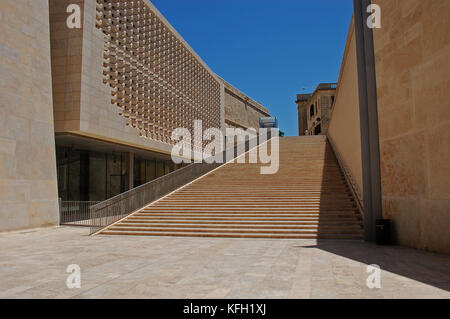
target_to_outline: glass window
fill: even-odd
[[[101,201],[107,198],[107,186],[106,181],[107,167],[107,159],[106,154],[102,153],[90,152],[89,155],[89,201]]]
[[[168,174],[172,171],[172,162],[165,162],[165,172],[163,173]]]
[[[148,182],[154,180],[156,177],[156,170],[155,161],[153,160],[147,160],[146,163],[146,182]]]
[[[156,177],[160,177],[164,175],[164,162],[160,161],[157,161],[156,164]]]

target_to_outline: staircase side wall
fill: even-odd
[[[381,29],[374,29],[374,37],[377,81],[382,184],[383,209],[384,217],[394,220],[395,234],[399,244],[439,252],[450,253],[450,114],[449,110],[450,64],[450,2],[437,0],[422,1],[418,0],[377,0],[377,4],[381,6]]]
[[[347,42],[339,79],[334,105],[331,112],[329,122],[328,135],[337,149],[335,150],[341,154],[341,159],[349,170],[358,189],[357,190],[362,199],[363,192],[362,179],[361,148],[361,137],[359,107],[358,82],[356,50],[356,40],[354,30],[354,26],[352,21]]]

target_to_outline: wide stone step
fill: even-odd
[[[357,208],[352,207],[348,208],[334,207],[327,209],[319,207],[312,207],[298,208],[294,210],[280,209],[212,209],[188,209],[178,208],[180,209],[172,208],[158,208],[148,208],[135,214],[147,214],[145,215],[154,214],[201,214],[203,215],[208,214],[225,214],[230,215],[238,214],[267,215],[274,214],[278,215],[280,214],[299,215],[310,214],[323,215],[323,216],[339,214],[340,215],[351,214],[353,215],[358,213]]]
[[[314,226],[318,226],[322,227],[347,225],[352,226],[363,226],[362,222],[359,222],[352,219],[344,220],[313,220],[284,221],[276,220],[267,221],[255,220],[248,221],[227,219],[225,220],[213,220],[209,219],[204,221],[183,219],[169,219],[165,220],[153,219],[128,219],[120,223],[121,224],[137,225],[154,224],[154,225],[161,224],[174,224],[205,225],[213,224],[230,225],[297,225]]]
[[[306,200],[298,199],[292,200],[287,202],[283,200],[258,200],[241,198],[243,199],[213,199],[185,200],[168,198],[165,201],[156,203],[151,207],[162,207],[171,205],[175,206],[179,206],[183,205],[183,207],[190,206],[194,206],[194,207],[202,205],[215,206],[234,206],[245,207],[249,206],[270,207],[300,207],[304,204],[322,205],[324,203],[317,199],[304,199]],[[340,205],[338,204],[353,205],[355,202],[350,197],[345,199],[335,200],[324,200],[326,204]]]
[[[269,191],[278,192],[299,192],[297,193],[312,191],[319,191],[323,192],[333,190],[343,190],[347,189],[347,185],[333,185],[335,184],[322,185],[319,183],[315,185],[299,185],[298,187],[294,188],[278,189],[280,188],[268,188],[260,189],[252,187],[252,185],[247,183],[244,187],[242,186],[236,186],[232,185],[228,188],[220,189],[208,188],[202,189],[196,189],[188,187],[179,191],[181,193],[206,193],[210,192],[241,193],[248,193],[251,189],[251,193],[256,192],[256,193],[260,192],[264,193]]]
[[[289,202],[316,200],[350,200],[354,201],[350,194],[344,193],[346,194],[330,194],[325,197],[320,194],[313,195],[291,196],[286,196],[266,194],[261,196],[250,195],[242,195],[238,197],[224,196],[219,195],[211,196],[213,195],[205,196],[182,196],[173,194],[166,197],[166,200],[185,202],[197,202],[207,200],[215,201],[213,200],[242,201],[249,201],[254,202],[255,199],[262,202],[273,201],[283,201],[289,200]]]
[[[273,205],[298,206],[305,203],[308,204],[314,204],[327,203],[338,204],[342,203],[347,204],[352,204],[356,202],[350,197],[335,199],[336,198],[326,199],[320,199],[308,198],[304,199],[300,197],[288,199],[282,198],[268,198],[258,197],[253,198],[239,197],[235,198],[225,197],[224,198],[220,197],[215,198],[211,197],[206,198],[186,199],[175,197],[168,197],[163,201],[156,202],[154,205],[165,205],[168,203],[176,205],[185,203],[189,205],[191,204],[196,205],[202,203],[215,205],[218,204],[226,204],[233,205],[241,203],[247,205],[251,204],[260,206]]]
[[[240,205],[236,203],[230,203],[226,202],[222,203],[206,203],[202,205],[198,203],[187,203],[183,205],[177,202],[171,203],[162,203],[145,209],[145,211],[151,211],[160,209],[165,210],[169,208],[173,208],[178,210],[186,209],[195,210],[197,209],[202,210],[206,209],[221,210],[228,210],[243,211],[255,209],[268,210],[287,210],[291,211],[294,210],[304,211],[305,209],[316,210],[321,209],[325,211],[333,210],[340,211],[344,209],[350,210],[354,210],[356,203],[351,202],[319,203],[301,203],[292,205],[288,205],[284,203],[274,203],[274,202],[257,205],[253,205],[249,203],[244,203]]]
[[[323,216],[323,217],[330,216],[356,216],[356,210],[352,211],[347,209],[337,210],[333,210],[325,211],[320,209],[314,210],[309,209],[301,211],[302,210],[293,211],[279,210],[281,211],[269,210],[246,210],[248,211],[240,210],[220,210],[208,210],[204,211],[200,210],[194,210],[190,211],[186,210],[163,210],[159,209],[157,210],[147,210],[134,214],[140,216],[172,215],[178,216],[185,215],[213,216],[216,215],[233,216],[238,215],[251,216],[249,215],[260,216],[264,216],[266,217],[271,215],[276,216],[288,215],[289,216],[302,216],[306,215]]]
[[[179,237],[204,237],[227,238],[248,238],[271,239],[359,239],[359,240],[363,239],[362,234],[320,234],[316,233],[298,234],[273,234],[243,233],[216,233],[212,232],[208,233],[203,232],[170,232],[166,231],[162,232],[124,231],[118,231],[106,230],[101,232],[102,235],[148,236],[156,236]]]
[[[361,226],[357,224],[353,225],[352,224],[348,225],[322,225],[318,223],[311,225],[298,225],[286,223],[284,224],[269,224],[265,225],[257,224],[242,224],[206,223],[199,224],[193,223],[163,223],[165,224],[157,223],[134,223],[122,222],[124,223],[119,223],[111,227],[110,229],[123,228],[129,229],[133,228],[137,229],[154,228],[169,228],[173,227],[178,228],[188,228],[197,229],[197,228],[206,229],[274,229],[311,230],[322,230],[339,232],[340,231],[361,231]]]
[[[310,220],[314,218],[321,221],[340,221],[344,222],[347,220],[359,221],[356,217],[350,215],[342,216],[333,216],[327,217],[315,215],[269,215],[265,216],[257,215],[211,215],[213,216],[205,215],[189,215],[173,215],[172,216],[168,215],[142,216],[141,215],[134,217],[126,219],[128,220],[140,220],[149,219],[170,220],[172,219],[201,220],[257,220],[264,221],[262,220],[271,221],[299,221]]]
[[[278,229],[211,229],[200,229],[178,228],[166,228],[162,229],[154,228],[147,228],[143,229],[122,227],[122,228],[113,226],[107,231],[119,231],[124,233],[131,232],[136,234],[143,233],[170,233],[174,234],[185,233],[221,234],[225,235],[229,234],[248,235],[264,235],[268,236],[277,235],[289,236],[296,235],[345,235],[358,236],[362,237],[364,231],[360,231],[332,230],[329,231],[325,230],[298,230],[286,229],[282,230]]]

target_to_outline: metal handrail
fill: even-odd
[[[214,156],[222,156],[223,161],[220,163],[213,163],[209,164],[204,162],[191,164],[172,172],[125,192],[99,203],[90,208],[90,219],[91,223],[90,234],[93,234],[139,210],[160,198],[196,179],[227,162],[226,155],[233,149],[233,159],[247,152],[247,148],[254,143],[258,146],[261,141],[258,135],[245,142],[245,147],[241,144],[232,147]],[[271,131],[269,130],[267,140],[271,139]]]
[[[60,213],[59,222],[60,225],[81,226],[90,226],[90,208],[96,204],[100,203],[100,201],[66,201],[59,198],[59,215]]]
[[[350,188],[352,194],[355,200],[359,210],[364,219],[364,206],[362,194],[357,183],[356,182],[349,168],[345,162],[342,156],[333,140],[327,132],[327,138],[334,153],[337,159],[338,163],[344,174],[346,181]]]

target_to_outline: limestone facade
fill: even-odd
[[[313,94],[297,94],[297,98],[295,102],[297,104],[298,118],[298,124],[299,136],[302,136],[309,135],[308,130],[308,112],[307,108],[308,102],[311,98]]]
[[[53,88],[55,96],[55,128],[57,133],[70,133],[157,152],[169,154],[174,142],[170,139],[173,129],[181,127],[194,131],[194,120],[203,120],[203,130],[213,127],[225,130],[225,117],[229,125],[234,122],[238,126],[258,128],[258,118],[269,113],[266,109],[218,77],[203,61],[153,5],[147,0],[137,0],[123,1],[119,0],[74,1],[82,7],[83,15],[82,29],[67,29],[65,19],[67,6],[75,2],[70,0],[50,0],[51,11],[53,75]]]
[[[299,122],[299,136],[308,135],[321,135],[326,134],[329,124],[329,114],[335,98],[337,83],[321,83],[312,94],[298,94],[296,102],[298,106],[297,106]]]
[[[259,129],[259,118],[271,116],[269,110],[256,101],[252,99],[230,84],[222,79],[225,89],[225,123],[227,127],[232,127],[245,129],[250,128]]]
[[[335,147],[335,152],[339,152],[341,160],[341,168],[346,171],[351,178],[351,183],[360,201],[362,202],[363,196],[363,186],[362,165],[360,115],[359,106],[358,77],[357,62],[355,28],[353,18],[352,20],[347,39],[345,51],[339,77],[335,100],[334,104],[330,113],[330,121],[327,135],[329,140]]]
[[[169,153],[174,142],[170,138],[174,128],[180,127],[187,128],[193,133],[194,120],[202,120],[204,129],[211,127],[224,129],[223,92],[223,84],[218,78],[148,0],[121,1],[117,0],[77,1],[83,9],[82,29],[68,29],[65,24],[65,9],[74,1],[66,0],[51,0],[50,4],[52,8],[52,56],[58,58],[53,64],[54,89],[55,95],[55,124],[56,132],[70,133],[165,153]]]
[[[437,0],[424,1],[416,0],[377,0],[377,4],[381,7],[381,28],[373,30],[377,92],[383,218],[392,219],[394,240],[397,244],[444,253],[450,253],[450,150],[450,118],[448,89],[450,85],[450,33],[450,2]],[[359,113],[358,75],[353,22],[349,34],[339,80],[335,103],[332,110],[328,134],[355,180],[362,194],[361,137]]]
[[[383,208],[384,216],[393,220],[395,224],[395,233],[399,244],[435,251],[450,253],[450,114],[449,110],[450,96],[448,92],[450,83],[450,2],[437,0],[378,0],[382,13],[382,28],[374,30],[374,38],[376,65],[382,184]]]
[[[79,150],[85,159],[86,177],[75,183],[74,191],[66,192],[69,198],[78,198],[78,194],[84,194],[84,198],[92,198],[91,193],[82,184],[88,185],[88,180],[105,179],[105,174],[97,178],[91,171],[101,171],[91,167],[92,163],[115,158],[117,154],[127,158],[122,165],[125,169],[109,170],[114,166],[107,163],[106,184],[101,193],[113,195],[119,190],[124,191],[161,174],[149,167],[169,164],[172,147],[176,142],[171,139],[172,131],[177,128],[186,128],[191,132],[193,150],[198,153],[209,141],[203,139],[203,145],[196,140],[194,120],[202,120],[202,131],[212,127],[225,131],[225,107],[227,100],[224,81],[213,72],[161,14],[149,0],[100,0],[92,1],[80,0],[76,2],[82,9],[82,29],[69,29],[66,25],[66,7],[74,2],[70,0],[51,0],[52,51],[55,104],[55,126],[57,135],[57,156],[60,150],[61,165],[57,167],[70,176],[71,171],[65,163],[78,158]],[[94,141],[99,141],[98,148],[102,147],[104,141],[112,145],[101,154],[94,154],[92,144],[88,152],[83,137],[87,137]],[[254,122],[258,123],[260,114],[242,111],[235,116],[243,118],[247,126],[252,115]],[[249,98],[227,83],[228,90],[236,91],[243,100]],[[118,187],[110,187],[108,182],[114,178]],[[83,175],[81,171],[75,175],[76,182]],[[72,136],[78,138],[72,147]],[[70,179],[62,178],[60,184]],[[89,162],[87,157],[96,157]]]
[[[1,97],[0,106],[0,231],[6,231],[54,225],[58,224],[57,182],[56,175],[54,131],[52,100],[52,85],[50,56],[49,13],[48,1],[44,0],[26,1],[26,9],[23,1],[0,1],[0,93]]]
[[[225,83],[203,61],[153,5],[147,0],[28,0],[0,2],[0,25],[2,30],[0,52],[0,87],[2,98],[0,112],[0,231],[58,225],[58,212],[57,157],[55,153],[55,140],[59,147],[86,158],[86,153],[99,163],[98,153],[117,166],[116,158],[125,158],[128,173],[123,180],[123,172],[114,172],[115,166],[106,164],[112,175],[128,186],[141,183],[142,163],[156,165],[155,175],[162,174],[159,163],[167,164],[173,143],[170,138],[172,130],[177,127],[185,127],[193,131],[193,120],[203,120],[203,130],[212,126],[225,131]],[[242,111],[233,106],[235,113],[233,122],[256,127],[261,114],[268,114],[267,110],[228,84],[229,90],[255,107],[242,106]],[[79,5],[81,28],[69,28],[67,24],[68,17],[75,12],[68,12],[69,5]],[[169,173],[174,165],[164,165],[164,173]],[[133,171],[141,174],[133,177]],[[81,171],[87,167],[81,165]]]

